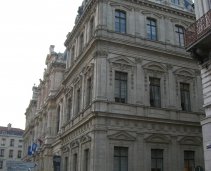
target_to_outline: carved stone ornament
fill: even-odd
[[[95,51],[94,55],[95,59],[97,57],[107,57],[108,56],[108,52],[106,51],[101,50],[96,50],[98,51]]]
[[[156,135],[152,135],[145,139],[146,142],[155,143],[157,143],[168,144],[172,141],[164,135],[154,134]]]
[[[167,64],[166,63],[167,67],[168,70],[172,70],[173,69],[173,65],[171,64]]]
[[[132,73],[131,74],[131,87],[133,90],[134,86],[134,75],[135,63],[131,60],[124,56],[119,56],[117,57],[116,57],[108,59],[109,63],[110,71],[110,76],[109,74],[110,78],[109,77],[110,81],[110,85],[112,86],[113,76],[113,69],[116,70],[124,71]]]
[[[186,137],[182,138],[180,141],[179,139],[179,144],[184,145],[193,145],[197,146],[201,144],[201,141],[199,140],[195,137]]]
[[[144,77],[145,84],[144,82],[145,87],[145,91],[147,91],[148,83],[148,77],[164,78],[164,91],[166,95],[166,80],[167,68],[161,64],[156,62],[150,62],[148,63],[143,66],[144,70],[145,78]]]
[[[130,141],[134,141],[135,139],[135,137],[124,131],[119,131],[121,132],[118,132],[112,135],[108,135],[109,140],[110,139],[119,140]]]
[[[193,84],[193,88],[194,98],[196,94],[195,87],[195,75],[196,75],[193,71],[183,68],[181,68],[179,69],[175,71],[174,70],[176,85],[176,93],[178,97],[179,91],[179,82],[189,83],[192,82]]]

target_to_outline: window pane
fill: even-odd
[[[119,11],[115,11],[115,16],[118,17],[119,17],[120,13],[119,15]]]
[[[120,15],[120,17],[125,19],[126,17],[125,13],[123,12],[121,12]]]
[[[157,150],[157,158],[162,158],[163,156],[163,150]]]
[[[127,171],[128,167],[128,162],[127,164],[128,160],[127,157],[121,157],[121,171]]]
[[[157,169],[158,171],[162,171],[163,169],[163,165],[162,167],[163,163],[162,165],[163,160],[161,159],[157,159]]]
[[[128,156],[128,148],[121,148],[121,156]]]
[[[114,171],[119,171],[120,161],[119,162],[120,158],[118,157],[114,157]]]

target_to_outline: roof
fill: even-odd
[[[23,130],[19,128],[12,128],[9,130],[8,131],[8,127],[4,127],[0,126],[0,134],[7,135],[15,135],[22,136],[24,131],[25,130]]]

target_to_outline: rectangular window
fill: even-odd
[[[92,20],[90,22],[90,39],[94,34],[94,18],[92,18]]]
[[[65,158],[64,171],[68,171],[68,157],[65,157]]]
[[[71,65],[73,65],[73,63],[75,56],[75,47],[73,47],[71,53]]]
[[[163,171],[163,150],[157,149],[151,149],[151,171]]]
[[[189,88],[189,84],[181,83],[180,82],[180,87],[181,101],[181,107],[183,111],[190,111],[190,95]]]
[[[10,146],[14,146],[14,139],[11,139],[10,142]]]
[[[2,138],[1,145],[4,146],[5,146],[6,143],[6,139],[4,138]]]
[[[73,171],[77,171],[77,154],[74,154],[73,159]]]
[[[92,99],[92,88],[91,83],[91,79],[90,77],[87,81],[87,106],[91,103]]]
[[[0,157],[4,157],[4,149],[1,149],[0,152]]]
[[[0,169],[3,169],[3,161],[0,161]]]
[[[18,153],[17,158],[21,158],[22,152],[23,151],[18,151]]]
[[[116,10],[115,13],[115,31],[122,33],[126,33],[126,13],[122,11],[118,10]]]
[[[22,147],[23,143],[23,141],[21,140],[19,140],[18,145],[18,147]]]
[[[85,150],[85,167],[84,171],[89,171],[89,149]]]
[[[171,0],[172,3],[179,5],[179,0]]]
[[[68,109],[67,112],[68,110],[67,116],[67,120],[70,120],[72,116],[72,99],[70,99],[72,98],[68,99]]]
[[[176,40],[176,44],[180,46],[184,46],[184,32],[182,27],[176,26],[175,27]]]
[[[114,171],[128,171],[128,148],[126,147],[114,147]]]
[[[128,102],[127,101],[127,73],[119,72],[115,72],[115,102],[124,103]]]
[[[150,82],[150,105],[153,107],[161,107],[161,103],[160,90],[160,79],[154,78],[149,78]]]
[[[77,91],[77,112],[75,113],[79,113],[80,112],[81,104],[81,92],[79,88]]]
[[[85,35],[81,34],[80,39],[80,52],[82,52],[84,45],[84,36]]]
[[[147,38],[151,39],[152,40],[157,40],[157,33],[156,24],[156,20],[149,18],[147,18]]]
[[[195,166],[194,151],[184,151],[184,171],[194,171],[195,169],[194,170]]]
[[[13,150],[9,150],[9,157],[12,158],[13,156]]]

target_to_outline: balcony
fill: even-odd
[[[211,10],[210,10],[206,13],[194,23],[189,26],[189,27],[185,29],[185,42],[186,50],[189,51],[195,46],[197,45],[208,46],[206,45],[210,46],[211,42]]]

